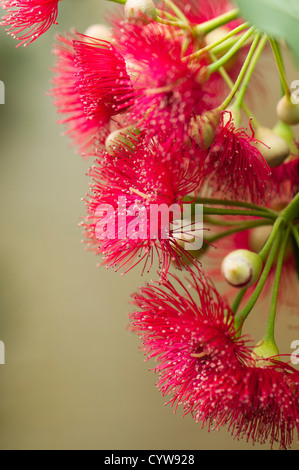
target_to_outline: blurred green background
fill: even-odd
[[[88,190],[89,179],[85,174],[91,162],[82,160],[68,145],[68,140],[60,135],[64,129],[56,124],[57,115],[48,93],[55,58],[51,53],[54,33],[75,27],[83,33],[90,24],[103,21],[103,13],[116,7],[103,0],[67,0],[59,5],[59,26],[52,27],[48,33],[29,47],[15,49],[16,42],[0,30],[0,79],[4,81],[6,89],[6,104],[0,107],[0,199],[1,221],[0,244],[1,269],[0,290],[0,338],[6,345],[6,365],[0,365],[0,449],[108,449],[184,449],[252,449],[252,445],[232,440],[226,430],[210,433],[187,417],[181,418],[180,410],[175,414],[155,388],[156,376],[147,370],[153,365],[144,362],[138,339],[127,330],[130,294],[146,282],[137,269],[125,276],[95,265],[100,261],[81,244],[82,231],[78,224],[85,211],[81,198]],[[299,338],[299,333],[289,328],[294,319],[288,313],[281,322],[280,344],[288,349],[291,341]],[[275,105],[269,99],[262,111],[273,125]],[[252,321],[252,327],[258,338],[265,325],[257,314]],[[272,94],[280,90],[276,82],[265,84]],[[293,71],[292,79],[299,78],[299,72]],[[268,448],[256,445],[254,449]]]

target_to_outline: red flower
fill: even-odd
[[[76,84],[77,89],[85,106],[86,115],[91,119],[99,119],[104,123],[108,123],[112,117],[126,111],[133,104],[134,95],[131,80],[126,69],[126,64],[124,59],[110,42],[105,41],[81,35],[82,41],[74,41],[73,45],[76,52],[75,57],[75,61],[78,72]]]
[[[271,170],[258,149],[253,144],[256,142],[253,135],[248,135],[244,128],[236,129],[232,117],[225,123],[224,119],[225,113],[222,118],[222,122],[217,131],[213,142],[209,150],[205,167],[205,172],[209,182],[209,187],[213,195],[221,195],[225,194],[226,198],[240,199],[257,203],[261,202],[267,199],[270,192],[269,185]]]
[[[58,4],[59,0],[1,0],[1,7],[9,12],[3,17],[0,26],[9,26],[6,30],[8,34],[21,41],[17,47],[23,44],[26,46],[34,41],[48,30],[52,24],[58,24],[56,23],[58,12]]]
[[[203,276],[189,271],[188,286],[173,275],[173,283],[168,279],[161,285],[149,285],[134,296],[134,303],[141,309],[131,314],[132,323],[131,327],[142,339],[145,353],[148,359],[155,358],[158,364],[155,368],[160,377],[157,385],[163,395],[171,395],[169,403],[177,409],[179,405],[183,406],[184,414],[191,413],[194,419],[216,429],[226,424],[233,437],[264,443],[268,438],[271,446],[277,441],[283,449],[291,444],[295,430],[299,431],[299,372],[287,364],[274,358],[262,360],[254,357],[252,348],[243,337],[237,337],[234,325],[234,317],[229,307],[208,279]]]
[[[65,116],[57,122],[60,124],[64,124],[66,128],[65,134],[69,136],[71,143],[77,146],[80,154],[85,156],[97,153],[98,149],[104,146],[105,140],[108,135],[117,128],[122,126],[121,119],[112,121],[108,108],[99,105],[97,113],[92,120],[87,114],[86,103],[77,82],[78,78],[78,70],[76,65],[75,56],[74,41],[78,41],[83,36],[74,31],[65,35],[57,34],[53,52],[56,57],[56,61],[53,71],[55,75],[52,81],[54,87],[50,90],[49,94],[54,97],[54,104],[57,108],[58,113]],[[92,41],[92,38],[87,39]]]
[[[53,69],[55,76],[52,81],[53,87],[49,94],[54,97],[54,104],[57,108],[59,114],[66,116],[57,122],[60,124],[64,124],[66,128],[66,133],[70,138],[72,143],[77,146],[80,153],[85,155],[91,152],[95,154],[95,149],[100,145],[104,143],[107,136],[111,130],[110,121],[104,109],[103,115],[99,114],[92,120],[86,115],[85,108],[85,103],[81,100],[81,95],[76,84],[78,72],[75,61],[75,51],[73,45],[73,41],[78,40],[81,36],[76,32],[72,32],[64,36],[60,34],[56,36],[57,41],[53,49],[56,59],[55,67]]]
[[[229,414],[224,410],[219,416],[219,423],[224,419],[228,420],[228,426],[232,435],[237,438],[242,438],[263,444],[268,440],[271,448],[277,442],[282,450],[290,447],[293,441],[295,432],[299,433],[299,372],[288,364],[273,357],[265,360],[254,362],[254,359],[237,369],[232,382],[234,399],[230,401],[230,410]]]
[[[299,157],[297,152],[297,155],[292,155],[292,157],[279,166],[272,168],[272,174],[271,183],[273,186],[273,197],[281,196],[281,198],[287,198],[291,200],[297,193],[299,190]]]
[[[200,24],[204,22],[208,21],[229,11],[233,8],[232,2],[228,0],[209,0],[208,2],[205,0],[176,0],[175,2],[177,6],[181,9],[188,19],[192,24]],[[235,21],[229,24],[229,26],[236,27]]]
[[[213,19],[234,9],[236,4],[229,0],[175,0],[176,5],[181,9],[191,24],[198,25]],[[252,78],[252,85],[247,91],[246,96],[251,106],[258,105],[261,95],[264,101],[268,91],[264,85],[266,80],[263,73],[263,67],[258,64]],[[244,45],[224,66],[224,67],[234,83],[236,81],[250,48],[248,45]],[[205,41],[209,44],[214,43],[234,29],[242,24],[245,20],[238,18],[221,27],[214,30],[205,37],[202,45],[205,46]],[[214,75],[218,77],[221,85],[217,92],[220,102],[227,94],[230,90],[226,85],[218,72]],[[219,58],[225,53],[223,52],[215,56]],[[245,29],[240,35],[246,31]],[[252,91],[254,88],[254,94]]]
[[[219,87],[219,80],[216,85],[213,75],[207,83],[207,72],[205,59],[197,60],[184,60],[182,53],[182,37],[175,35],[175,31],[170,27],[165,27],[155,23],[144,26],[123,22],[115,20],[114,35],[119,48],[128,65],[128,70],[131,74],[135,93],[134,105],[129,109],[128,115],[131,120],[138,122],[149,135],[163,135],[168,137],[170,141],[175,139],[177,143],[184,143],[187,136],[192,120],[215,107],[217,103],[217,94]],[[191,54],[198,45],[191,41],[185,55]]]
[[[191,192],[198,186],[201,176],[198,163],[194,163],[190,156],[190,150],[184,152],[186,159],[182,158],[181,151],[177,150],[175,146],[165,148],[154,142],[142,142],[133,149],[128,146],[117,146],[113,155],[106,155],[104,165],[102,159],[97,161],[94,167],[90,171],[93,183],[91,187],[92,193],[87,200],[88,217],[85,223],[87,243],[98,253],[104,255],[104,261],[109,268],[114,265],[119,269],[125,266],[131,269],[133,263],[137,264],[144,260],[144,269],[152,267],[154,255],[157,254],[162,274],[167,272],[173,260],[178,267],[184,263],[183,255],[190,259],[189,254],[180,247],[176,234],[177,226],[172,227],[173,220],[181,217],[183,198]],[[163,216],[159,214],[159,210],[163,211]]]

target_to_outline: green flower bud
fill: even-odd
[[[234,287],[241,288],[248,287],[256,283],[258,279],[262,269],[263,264],[262,260],[259,255],[255,253],[248,250],[239,249],[241,250],[236,250],[230,253],[224,258],[221,266],[221,270],[224,277],[228,283]]]
[[[131,126],[125,128],[119,129],[113,132],[106,138],[105,145],[106,149],[109,153],[113,154],[115,148],[120,146],[124,146],[133,149],[137,145],[138,141],[138,137],[141,132],[139,129]]]
[[[264,339],[259,342],[256,345],[253,350],[252,356],[256,361],[256,366],[261,367],[266,366],[269,364],[266,360],[274,356],[278,356],[279,355],[279,351],[277,346],[275,342],[274,341],[264,340]]]
[[[124,8],[125,14],[128,20],[133,22],[140,21],[146,24],[156,19],[157,15],[156,8],[152,0],[127,0]]]
[[[214,139],[216,130],[219,125],[221,116],[220,112],[216,109],[208,111],[199,116],[197,116],[191,120],[189,130],[189,136],[195,140],[197,144],[201,146],[206,149],[210,147]]]
[[[299,124],[299,103],[297,104],[293,104],[291,100],[285,95],[285,96],[280,99],[277,105],[276,112],[277,110],[277,116],[278,116],[280,120],[289,125],[295,125]]]

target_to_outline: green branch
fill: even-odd
[[[281,275],[285,253],[287,245],[289,238],[291,228],[292,227],[288,226],[285,231],[283,235],[282,242],[279,251],[276,267],[275,279],[274,280],[272,297],[269,317],[268,320],[266,332],[264,338],[265,341],[275,343],[274,338],[274,332],[276,312],[277,308],[278,296]]]
[[[235,317],[235,321],[236,329],[239,329],[243,324],[245,320],[253,308],[258,299],[267,280],[270,271],[274,262],[276,255],[281,239],[281,233],[282,232],[278,231],[272,246],[263,271],[252,295],[248,302],[245,306]]]

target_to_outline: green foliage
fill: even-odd
[[[299,0],[235,0],[236,5],[240,8],[241,15],[255,26],[261,31],[266,33],[278,40],[284,39],[289,47],[292,51],[296,60],[298,67],[299,63]]]

